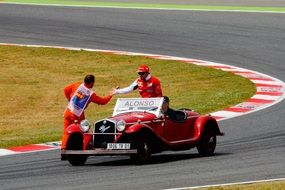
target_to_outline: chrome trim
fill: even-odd
[[[138,123],[142,124],[147,124],[152,122],[150,121],[145,121],[141,122]]]
[[[105,135],[112,135],[123,134],[121,133],[91,133],[89,134],[96,135],[100,135],[98,134]]]
[[[191,141],[195,141],[195,138],[189,138],[191,139],[187,139],[175,141],[168,142],[171,144],[174,144],[186,142]]]
[[[123,134],[121,133],[117,133],[116,125],[117,125],[117,121],[115,120],[110,119],[106,118],[104,119],[99,120],[96,122],[94,122],[94,130],[92,136],[93,134],[93,146],[95,146],[95,142],[97,142],[95,136],[96,135],[113,135],[113,142],[116,138],[116,135],[119,134]],[[112,133],[98,133],[94,132],[96,131],[96,124],[100,122],[103,122],[106,121],[110,122],[114,124],[114,132]]]
[[[96,126],[95,125],[99,122],[101,122],[105,120],[110,122],[114,123],[115,127],[114,128],[115,130],[114,131],[115,135],[117,130],[116,129],[116,123],[117,125],[116,120],[108,119],[102,119],[100,120],[99,120],[95,122],[94,123],[94,129],[93,133],[96,134],[94,133],[95,131]],[[102,134],[101,132],[100,134]]]
[[[126,123],[126,125],[132,125],[140,123],[138,122],[134,122],[130,123]]]
[[[146,121],[140,122],[142,121],[138,121],[136,122],[126,123],[126,125],[130,125],[139,124],[147,124],[152,122],[150,121]]]
[[[137,153],[137,149],[121,150],[117,150],[101,149],[95,149],[93,150],[61,150],[61,154],[68,154],[89,155],[122,155],[127,154],[127,155],[131,154],[135,154]]]
[[[150,110],[128,110],[126,111],[121,111],[121,112],[114,115],[113,113],[112,117],[113,117],[117,116],[121,114],[131,113],[136,112],[140,112],[152,114],[156,116],[157,118],[159,115],[159,113],[157,114]]]
[[[200,116],[188,116],[187,119],[199,117]]]
[[[107,119],[102,119],[95,122],[94,122],[93,126],[94,124],[94,131],[95,129],[96,122],[97,123],[105,120],[115,123],[116,126],[116,120],[114,120],[106,118]]]
[[[164,122],[165,120],[166,119],[162,119],[158,120],[154,120],[153,122]]]

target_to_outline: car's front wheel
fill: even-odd
[[[211,128],[205,128],[205,129],[203,133],[200,141],[197,146],[197,149],[200,155],[205,156],[209,156],[213,155],[215,150],[216,144],[216,135],[215,131]]]
[[[137,164],[143,164],[149,162],[151,157],[151,144],[150,139],[149,141],[146,137],[140,136],[136,138],[133,138],[131,141],[131,145],[132,149],[137,149],[137,153],[135,154],[130,155],[131,160]]]
[[[74,134],[70,136],[67,142],[67,150],[82,150],[83,148],[83,138],[81,134]],[[70,164],[74,166],[79,166],[83,165],[86,161],[87,160],[87,156],[86,155],[74,154],[67,154],[66,157]]]

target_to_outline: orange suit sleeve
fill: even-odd
[[[111,100],[112,96],[110,95],[102,97],[101,97],[97,95],[95,94],[97,93],[93,93],[90,99],[90,103],[91,102],[101,105],[105,105],[106,104]]]
[[[72,85],[69,85],[65,87],[64,90],[64,94],[67,100],[70,101],[72,90]]]
[[[70,101],[71,98],[73,94],[79,86],[81,84],[80,82],[76,82],[78,83],[71,84],[65,87],[64,90],[64,94],[67,100]]]

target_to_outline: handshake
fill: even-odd
[[[111,96],[118,94],[119,94],[119,93],[118,89],[121,87],[118,86],[114,88],[109,92],[110,97]]]

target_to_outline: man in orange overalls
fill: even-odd
[[[61,149],[66,149],[66,145],[68,136],[66,132],[66,128],[70,125],[74,123],[75,121],[79,122],[85,119],[84,111],[90,102],[92,102],[100,105],[104,105],[108,103],[111,99],[115,91],[111,91],[109,95],[104,97],[101,97],[91,90],[95,82],[95,76],[93,75],[87,75],[84,79],[84,83],[80,82],[74,83],[69,85],[64,88],[64,94],[69,103],[64,113],[64,130],[62,140]],[[66,160],[66,155],[61,155],[61,160]]]
[[[142,65],[138,68],[137,72],[139,76],[130,86],[120,89],[114,89],[116,95],[117,94],[123,94],[131,92],[137,89],[138,89],[139,92],[142,98],[161,97],[162,97],[162,93],[161,86],[159,79],[151,75],[150,74],[150,68],[146,65]]]

